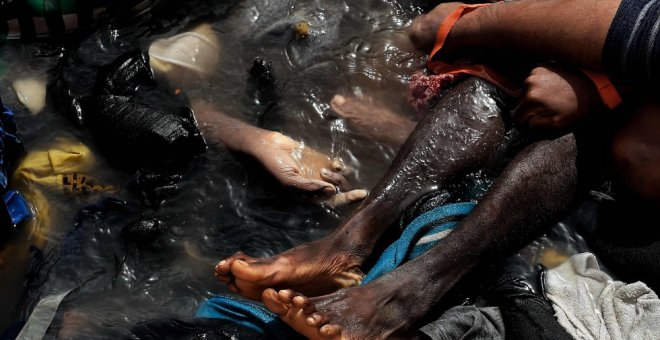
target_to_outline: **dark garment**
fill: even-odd
[[[420,329],[420,339],[447,340],[455,340],[482,339],[486,340],[503,339],[505,335],[504,328],[504,324],[498,308],[494,307],[485,307],[479,308],[472,305],[468,306],[460,306],[454,307],[443,313],[439,319],[425,326]]]
[[[616,80],[629,85],[651,84],[660,78],[660,33],[660,0],[623,0],[620,5],[611,25],[603,48],[602,57],[606,72]]]
[[[587,241],[588,245],[604,266],[616,279],[630,283],[638,281],[642,281],[656,292],[660,292],[660,230],[657,226],[656,211],[652,204],[636,199],[629,194],[620,190],[616,195],[612,193],[605,199],[593,199],[585,203],[581,208],[581,218],[577,226]]]
[[[542,339],[555,340],[572,338],[559,323],[554,316],[554,311],[550,302],[541,294],[542,286],[542,272],[538,271],[524,275],[518,270],[504,270],[503,274],[496,279],[486,290],[485,297],[489,304],[499,307],[506,331],[506,339],[524,340],[529,339]]]
[[[191,110],[167,92],[157,87],[150,69],[147,56],[137,50],[122,55],[109,65],[99,68],[92,93],[84,93],[89,89],[77,89],[72,80],[67,80],[65,73],[59,78],[54,88],[61,104],[71,117],[90,131],[101,150],[118,166],[128,169],[137,169],[144,166],[169,169],[174,165],[183,166],[187,161],[200,154],[206,149],[206,145],[197,126]],[[65,71],[70,68],[62,67]]]

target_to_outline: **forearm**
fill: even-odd
[[[264,130],[230,117],[223,113],[206,107],[195,107],[195,115],[201,127],[202,132],[205,138],[212,143],[221,143],[231,150],[246,153],[250,153],[250,146],[256,139],[265,138],[270,131]]]
[[[474,11],[461,18],[451,32],[447,41],[447,47],[453,50],[469,46],[487,47],[520,51],[577,64],[596,69],[602,69],[602,50],[611,24],[621,0],[521,0],[512,2],[500,2]]]

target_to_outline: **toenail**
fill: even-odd
[[[219,262],[218,266],[221,266],[226,264],[226,260],[223,260]]]
[[[325,168],[322,168],[320,172],[321,172],[321,174],[325,176],[329,176],[330,175],[330,171]]]
[[[346,101],[344,97],[340,95],[336,95],[333,99],[336,104],[339,105],[343,105]]]

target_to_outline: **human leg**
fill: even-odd
[[[342,289],[334,293],[314,298],[308,298],[292,291],[283,291],[276,294],[273,290],[266,290],[263,295],[264,302],[286,322],[303,334],[310,336],[317,330],[316,338],[347,339],[402,337],[415,326],[465,274],[476,266],[517,250],[563,215],[578,197],[577,183],[578,177],[577,144],[572,134],[554,140],[539,142],[521,152],[504,171],[472,213],[463,220],[462,224],[431,250],[379,279],[360,287]]]
[[[360,282],[359,267],[370,253],[377,241],[404,208],[426,192],[448,184],[454,176],[477,166],[497,150],[504,138],[504,124],[501,117],[500,96],[495,87],[477,78],[471,78],[453,88],[420,122],[400,151],[382,180],[353,216],[335,231],[323,239],[299,246],[281,254],[267,259],[257,259],[237,253],[216,265],[216,275],[220,281],[227,283],[231,289],[253,299],[259,299],[263,290],[270,287],[291,288],[310,295],[324,294],[346,286],[356,285]]]

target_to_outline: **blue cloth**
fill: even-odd
[[[29,205],[27,201],[18,191],[13,190],[5,192],[4,199],[11,221],[12,225],[15,227],[21,222],[33,216]]]
[[[32,213],[27,202],[23,196],[16,191],[5,192],[8,184],[8,180],[6,172],[9,166],[9,162],[14,160],[21,149],[21,142],[17,133],[17,128],[14,119],[14,114],[10,109],[3,105],[0,117],[0,192],[4,193],[2,202],[4,205],[0,207],[3,211],[0,213],[1,219],[0,224],[6,225],[10,225],[15,228],[17,224],[32,216]]]
[[[366,284],[392,271],[405,262],[411,260],[429,250],[458,225],[457,219],[461,219],[472,211],[476,203],[469,202],[444,205],[433,209],[415,218],[404,230],[400,238],[389,246],[362,281],[361,285]],[[278,339],[291,339],[301,337],[280,320],[278,316],[260,305],[250,302],[226,296],[215,296],[202,303],[196,313],[196,317],[218,319],[230,321],[256,331],[261,334],[268,334],[274,336]]]

